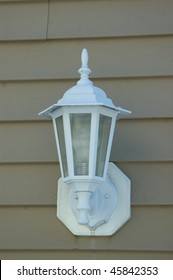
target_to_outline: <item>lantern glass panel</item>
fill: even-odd
[[[63,117],[61,116],[57,118],[56,121],[58,136],[60,149],[62,165],[63,169],[64,177],[67,177],[68,175],[67,159],[65,143],[64,131],[63,124]]]
[[[99,123],[98,142],[97,151],[96,170],[96,174],[94,175],[102,177],[104,172],[105,162],[106,158],[107,150],[109,139],[111,124],[112,118],[104,115],[100,115],[99,118]]]
[[[73,113],[75,114],[70,114],[70,122],[71,126],[72,142],[73,155],[74,165],[74,175],[89,175],[89,160],[90,140],[91,120],[91,114],[89,113]]]

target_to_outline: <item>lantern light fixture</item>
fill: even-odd
[[[91,71],[88,66],[88,53],[86,49],[83,49],[81,57],[82,65],[78,72],[80,73],[80,79],[75,86],[66,91],[63,97],[55,104],[38,114],[52,119],[59,159],[61,173],[62,177],[58,181],[57,216],[73,234],[90,236],[113,235],[130,217],[130,190],[131,186],[130,179],[114,164],[109,162],[110,155],[116,120],[131,113],[131,112],[114,105],[111,99],[108,98],[103,90],[95,86],[89,78]]]

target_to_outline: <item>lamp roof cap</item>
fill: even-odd
[[[80,79],[75,86],[72,87],[66,91],[61,99],[57,101],[57,103],[48,108],[39,114],[46,116],[50,116],[52,112],[60,107],[67,106],[80,106],[85,105],[92,106],[97,105],[106,107],[115,110],[119,112],[119,114],[130,114],[131,112],[120,107],[114,105],[111,99],[108,98],[106,94],[101,88],[94,86],[92,81],[89,78],[89,76],[92,72],[88,66],[88,53],[87,49],[83,48],[81,56],[81,60],[82,64],[81,67],[78,71],[80,74]]]

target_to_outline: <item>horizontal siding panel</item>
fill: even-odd
[[[26,0],[14,1],[2,0],[0,2],[1,7],[0,10],[0,23],[1,29],[0,36],[0,40],[24,40],[54,38],[75,38],[98,37],[123,36],[132,36],[169,34],[173,34],[172,28],[173,22],[172,14],[173,4],[171,1],[154,0],[140,1],[139,3],[134,0],[129,1],[125,0],[121,1],[91,1],[70,1]],[[49,3],[49,10],[48,7],[48,1]],[[48,33],[47,30],[47,24],[48,26]]]
[[[43,1],[36,1],[34,2],[19,2],[15,3],[11,2],[10,3],[6,2],[6,4],[0,2],[0,40],[16,40],[23,39],[21,40],[30,39],[46,39],[47,25],[48,10],[48,6],[47,2]]]
[[[50,205],[55,206],[57,202],[57,182],[61,175],[60,174],[59,166],[56,162],[55,164],[6,164],[0,166],[0,205],[14,205],[33,205],[37,206]],[[173,190],[172,186],[173,180],[173,162],[149,163],[136,163],[129,162],[131,163],[119,163],[117,164],[126,175],[131,179],[132,185],[132,205],[173,205]]]
[[[56,207],[50,207],[0,207],[0,222],[1,226],[0,245],[1,250],[53,250],[59,249],[60,250],[70,249],[87,250],[126,250],[165,251],[173,251],[172,235],[173,231],[173,221],[172,217],[173,213],[173,207],[132,207],[132,219],[127,223],[114,235],[111,238],[107,237],[74,237],[71,233],[56,217]]]
[[[0,194],[1,192],[0,201],[0,205],[56,205],[57,195],[57,182],[60,177],[59,165],[57,164],[12,164],[0,165]]]
[[[116,36],[127,36],[131,35],[136,36],[140,35],[165,34],[172,34],[173,30],[172,31],[173,20],[172,13],[173,5],[172,1],[152,0],[134,1],[136,0],[106,1],[57,1],[51,0],[50,3],[49,22],[48,29],[48,38],[58,38],[81,37],[99,37]]]
[[[173,96],[172,92],[173,86],[173,77],[165,77],[165,78],[117,79],[92,79],[95,85],[105,90],[108,96],[112,99],[114,103],[119,105],[132,111],[132,113],[129,118],[173,118]],[[0,121],[23,120],[33,120],[44,119],[38,116],[38,113],[50,105],[56,103],[56,101],[62,97],[66,90],[75,85],[78,78],[77,75],[75,80],[42,81],[14,82],[0,82]]]
[[[125,38],[119,39],[112,38],[104,39],[68,40],[63,40],[40,42],[31,41],[31,42],[0,43],[0,61],[1,65],[0,72],[0,81],[13,80],[49,79],[56,79],[73,78],[78,76],[77,71],[81,64],[80,57],[81,51],[83,47],[88,48],[90,61],[90,66],[93,71],[93,77],[127,77],[160,76],[169,76],[173,75],[173,55],[172,51],[173,47],[173,37],[167,37]]]
[[[49,249],[49,248],[53,249],[57,248],[62,249],[68,248],[73,250],[75,240],[74,236],[68,231],[64,231],[64,227],[62,223],[57,220],[56,215],[56,211],[55,207],[50,207],[46,208],[40,207],[34,207],[32,208],[24,207],[13,208],[15,207],[5,208],[0,208],[1,215],[0,222],[1,226],[0,243],[0,249],[23,249],[21,248],[30,249],[43,249],[41,248]],[[11,237],[13,240],[10,241]],[[4,244],[4,239],[6,240]]]
[[[4,147],[0,151],[0,161],[8,163],[9,162],[29,162],[48,161],[46,162],[53,161],[57,161],[57,154],[56,150],[52,124],[49,122],[41,123],[37,122],[29,123],[25,122],[17,123],[1,123],[0,125],[1,147]]]
[[[14,3],[23,2],[25,3],[30,2],[35,2],[35,0],[4,0],[0,0],[0,3],[5,3],[3,4],[8,3],[12,3],[10,2]],[[49,0],[36,0],[38,2],[46,2]]]
[[[116,136],[114,138],[111,155],[111,161],[172,161],[173,157],[172,141],[173,137],[173,119],[162,120],[122,120],[117,122]],[[39,162],[57,162],[57,154],[52,125],[52,123],[47,121],[45,122],[36,122],[2,123],[0,124],[1,146],[4,148],[0,150],[0,163]]]
[[[173,252],[152,252],[146,251],[140,252],[136,251],[121,251],[91,250],[51,250],[53,251],[47,250],[35,250],[31,251],[19,250],[7,250],[2,251],[1,249],[0,256],[1,260],[5,260],[3,259],[9,260],[46,260],[93,260],[91,259],[98,260],[134,260],[172,260],[173,258]]]
[[[74,85],[75,81],[74,82],[66,81],[31,81],[27,82],[4,82],[0,83],[0,97],[1,101],[0,106],[0,121],[14,120],[36,120],[40,119],[43,120],[43,118],[38,116],[38,113],[48,106],[57,102],[57,100],[61,98],[64,93],[68,88],[70,86]]]
[[[131,179],[131,183],[132,197],[131,197],[133,205],[173,205],[173,162],[122,162],[117,164],[122,171]]]
[[[172,161],[173,157],[172,141],[173,137],[173,119],[168,119],[166,120],[136,120],[132,121],[128,120],[122,120],[117,122],[117,126],[111,153],[111,161],[132,161]]]

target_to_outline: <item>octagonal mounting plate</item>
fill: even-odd
[[[108,236],[112,235],[116,232],[130,219],[131,215],[131,182],[129,178],[113,163],[109,163],[108,168],[108,176],[110,180],[116,191],[117,197],[115,198],[115,202],[116,206],[113,211],[108,221],[99,226],[94,230],[90,229],[89,227],[84,225],[78,224],[76,217],[70,206],[69,200],[70,194],[70,190],[69,185],[63,182],[61,178],[59,179],[58,184],[58,188],[57,211],[57,216],[61,221],[74,235],[85,236]]]

